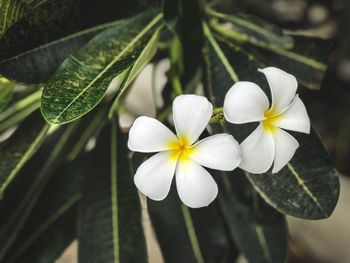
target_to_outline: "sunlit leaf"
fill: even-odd
[[[50,81],[45,87],[42,99],[42,113],[48,122],[59,124],[72,121],[80,117],[85,114],[97,105],[103,97],[112,79],[129,67],[135,62],[152,36],[161,20],[162,16],[153,11],[148,11],[124,21],[109,29],[101,33],[94,38],[83,48],[78,52],[67,59],[61,66]]]
[[[115,101],[113,104],[109,113],[109,118],[115,117],[114,114],[119,104],[119,100],[121,95],[130,85],[132,82],[146,65],[152,59],[155,54],[157,50],[157,46],[159,38],[160,28],[153,34],[153,35],[133,65],[126,71],[124,77],[123,75],[123,79],[119,80],[121,81],[118,92],[117,93]]]

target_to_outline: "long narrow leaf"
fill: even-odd
[[[115,120],[113,120],[112,126],[107,128],[99,137],[98,144],[95,155],[94,163],[92,168],[94,172],[86,179],[86,185],[83,194],[79,216],[79,262],[92,262],[96,263],[103,262],[147,262],[147,255],[145,241],[141,221],[141,209],[137,191],[133,184],[132,178],[129,173],[129,168],[125,136],[120,133]]]
[[[292,36],[294,44],[292,49],[288,49],[267,43],[261,42],[241,44],[240,46],[249,52],[252,56],[257,58],[267,66],[277,66],[295,75],[301,84],[312,89],[318,89],[322,80],[326,68],[326,64],[330,50],[330,42],[322,39],[309,37],[297,36]],[[239,33],[231,30],[227,30],[224,26],[217,23],[211,23],[211,26],[218,35],[232,43],[241,42]]]
[[[44,139],[49,127],[41,117],[38,111],[26,120],[23,124],[19,126],[15,133],[6,141],[0,145],[0,153],[1,157],[0,162],[0,195],[2,195],[8,186],[23,166],[31,157],[37,150]]]
[[[58,124],[72,121],[80,117],[85,114],[93,108],[100,102],[113,78],[129,67],[135,62],[150,39],[157,25],[161,21],[162,16],[153,11],[148,11],[125,21],[101,33],[94,38],[81,50],[67,59],[57,71],[51,80],[45,87],[42,99],[42,113],[48,122]]]
[[[20,231],[23,227],[26,221],[32,212],[33,208],[39,199],[53,172],[55,167],[61,162],[65,152],[72,142],[71,140],[75,130],[78,126],[78,122],[77,124],[68,126],[60,137],[58,142],[52,150],[46,161],[35,178],[27,188],[27,189],[23,194],[22,198],[11,214],[7,216],[6,224],[2,225],[0,231],[0,261],[3,259],[17,237]]]
[[[5,258],[5,262],[24,262],[29,258],[34,262],[53,262],[76,236],[76,216],[78,204],[81,197],[83,179],[89,172],[88,165],[91,158],[85,155],[81,158],[59,167],[50,179],[37,204],[35,205],[31,214],[15,242]]]
[[[125,1],[121,3],[116,1],[110,0],[91,1],[89,0],[62,0],[58,1],[40,1],[46,3],[33,10],[10,28],[0,40],[0,70],[1,74],[11,79],[26,83],[38,83],[47,82],[66,57],[77,51],[96,34],[111,26],[116,24],[119,20],[131,15],[140,10],[140,6],[136,0]],[[12,2],[22,3],[25,1],[19,0],[10,0]],[[31,3],[31,6],[37,6],[38,3]],[[9,0],[2,1],[5,5]]]

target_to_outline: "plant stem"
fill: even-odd
[[[224,122],[225,120],[223,112],[223,108],[217,108],[213,110],[213,114],[210,120],[210,123],[217,123]]]
[[[204,261],[200,248],[197,237],[195,231],[191,216],[189,208],[183,204],[182,203],[181,207],[187,230],[191,243],[193,251],[195,255],[197,262],[198,263],[204,263]]]

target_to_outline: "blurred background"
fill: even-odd
[[[313,124],[321,136],[336,165],[341,177],[341,191],[339,203],[332,216],[328,220],[312,221],[299,220],[294,218],[288,218],[289,228],[291,237],[289,262],[322,263],[350,263],[350,251],[348,247],[350,243],[350,115],[350,0],[236,0],[218,1],[225,4],[224,12],[228,13],[237,11],[254,14],[285,29],[289,32],[321,37],[332,41],[332,49],[329,59],[329,65],[320,90],[300,89],[299,93],[306,105]],[[147,226],[147,237],[149,245],[150,263],[163,262],[159,249],[151,228],[147,214],[145,214],[144,222]],[[62,256],[58,263],[77,263],[77,241],[73,243]],[[238,262],[246,262],[243,257]]]

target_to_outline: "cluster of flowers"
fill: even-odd
[[[128,146],[130,150],[145,153],[151,153],[158,152],[140,165],[135,174],[134,181],[138,189],[145,195],[154,200],[163,200],[169,192],[174,175],[175,175],[178,194],[183,203],[192,208],[207,206],[216,198],[218,191],[217,184],[209,173],[204,167],[225,171],[231,171],[238,167],[251,173],[266,173],[272,166],[272,173],[278,172],[290,161],[299,145],[296,139],[284,130],[288,130],[306,133],[310,133],[310,122],[304,105],[296,93],[297,87],[297,82],[294,76],[274,67],[259,70],[265,75],[271,90],[271,104],[262,89],[254,83],[245,81],[235,83],[226,94],[223,107],[224,118],[230,123],[239,124],[254,122],[259,122],[258,126],[240,145],[231,135],[224,133],[212,135],[197,142],[198,138],[206,128],[213,114],[213,106],[205,97],[191,94],[178,96],[173,102],[173,118],[176,134],[156,119],[144,116],[138,117],[134,122],[129,132]]]

